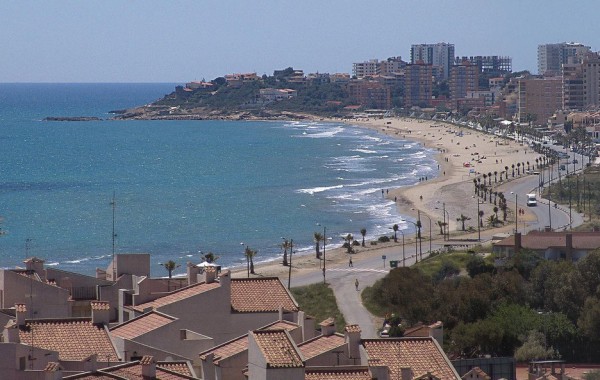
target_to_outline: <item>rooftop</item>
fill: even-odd
[[[566,236],[571,233],[572,237],[572,247],[576,249],[595,249],[600,247],[600,232],[555,232],[531,231],[526,235],[521,235],[521,247],[528,249],[546,249],[550,247],[566,247]],[[514,246],[515,242],[515,235],[510,236],[501,240],[494,245],[496,246]]]
[[[305,372],[305,380],[371,380],[372,378],[369,371],[366,367],[359,367],[350,369],[346,368],[342,369],[338,368],[330,369],[307,369]]]
[[[166,295],[155,300],[134,306],[134,310],[141,312],[149,308],[154,308],[154,309],[180,301],[199,294],[219,287],[221,285],[217,282],[209,283],[202,282],[200,283],[194,284],[171,292]]]
[[[42,320],[26,320],[24,325],[19,327],[19,336],[22,344],[29,345],[59,352],[59,360],[68,361],[81,361],[94,354],[104,359],[111,357],[114,361],[118,360],[118,355],[103,325],[96,325],[88,318],[74,318],[72,319]]]
[[[363,339],[362,343],[368,356],[369,363],[374,365],[378,364],[387,366],[391,373],[390,378],[396,378],[401,376],[400,368],[411,368],[415,378],[429,372],[439,379],[448,380],[459,380],[460,377],[450,362],[434,339],[429,337],[416,338],[403,338],[379,340],[375,339]]]
[[[327,336],[321,335],[309,340],[302,343],[298,346],[299,349],[302,353],[305,359],[309,359],[317,356],[323,353],[327,352],[345,345],[346,344],[345,337],[339,334],[334,334]]]
[[[232,310],[238,312],[278,312],[280,307],[287,311],[299,311],[298,306],[279,279],[275,277],[271,278],[267,277],[258,279],[231,279],[231,302]]]
[[[136,318],[123,323],[110,329],[111,333],[116,336],[126,339],[133,339],[172,322],[177,319],[155,311],[151,311]]]
[[[284,330],[270,330],[268,331],[255,331],[251,333],[266,360],[267,368],[300,368],[305,366],[302,358],[289,336]]]
[[[139,360],[134,362],[121,363],[114,366],[91,372],[87,372],[75,375],[65,377],[64,380],[113,380],[117,379],[136,380],[146,380],[147,377],[142,376],[142,364]],[[156,363],[156,379],[165,380],[182,380],[197,379],[191,372],[189,367],[185,362],[179,361],[174,362],[160,362]]]

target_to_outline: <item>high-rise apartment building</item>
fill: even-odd
[[[454,64],[455,52],[454,44],[444,43],[439,43],[435,44],[416,44],[411,46],[411,63],[415,64],[421,61],[425,63],[440,67],[442,74],[442,79],[448,79],[451,66]]]
[[[583,69],[582,64],[563,64],[563,71],[562,79],[563,83],[563,110],[581,110],[584,106],[584,92]]]
[[[349,82],[348,87],[349,94],[351,99],[362,106],[370,108],[385,109],[391,109],[391,92],[389,87],[384,84],[377,81],[367,80],[353,80]]]
[[[405,96],[404,103],[406,107],[418,106],[423,107],[429,107],[431,104],[433,84],[433,68],[431,64],[418,63],[416,64],[410,64],[405,67]]]
[[[512,72],[512,58],[507,56],[472,56],[468,57],[455,57],[455,64],[458,65],[462,64],[464,62],[468,62],[479,67],[481,73],[487,73],[504,74]]]
[[[593,54],[589,54],[584,58],[582,66],[582,72],[584,87],[584,107],[600,107],[600,53],[595,53]]]
[[[449,87],[450,89],[450,99],[454,100],[466,98],[468,92],[478,91],[479,87],[479,76],[480,70],[478,66],[474,65],[467,61],[466,61],[461,64],[452,66],[450,73]]]
[[[528,122],[532,121],[538,124],[546,124],[547,120],[558,110],[562,109],[562,77],[558,76],[553,77],[520,79],[518,81],[518,120],[521,122]]]
[[[580,62],[584,55],[591,52],[591,48],[580,43],[563,43],[538,45],[538,73],[541,75],[548,73],[558,74],[562,72],[562,65],[565,64]]]

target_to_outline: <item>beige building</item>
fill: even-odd
[[[459,65],[452,66],[450,70],[450,99],[453,100],[466,98],[468,92],[478,91],[479,87],[479,75],[480,71],[478,66],[472,64],[467,61]]]
[[[523,78],[518,80],[518,122],[532,122],[539,125],[545,124],[548,119],[558,110],[562,108],[562,78],[558,76],[553,77],[535,78]]]
[[[432,65],[421,63],[407,65],[405,69],[405,97],[404,101],[405,107],[419,106],[423,108],[431,105],[433,85],[433,70]]]

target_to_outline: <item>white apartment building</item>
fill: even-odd
[[[448,79],[449,77],[450,69],[454,63],[455,57],[455,49],[454,44],[444,43],[438,43],[436,44],[416,44],[411,46],[411,63],[414,64],[421,61],[426,64],[430,64],[441,68],[442,75],[442,79]]]
[[[562,64],[575,63],[580,61],[586,53],[591,52],[591,48],[580,43],[571,42],[569,43],[564,42],[562,43],[548,44],[538,45],[538,73],[542,75],[549,72],[557,74],[562,72]]]

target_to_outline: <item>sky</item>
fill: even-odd
[[[299,1],[281,0],[93,0],[61,1],[0,0],[0,82],[153,82],[182,83],[203,79],[210,80],[228,73],[243,72],[272,75],[273,70],[292,66],[305,72],[352,72],[352,63],[397,56],[409,61],[411,44],[445,42],[454,44],[457,56],[500,55],[513,57],[513,71],[528,70],[537,73],[537,45],[572,41],[584,43],[595,51],[600,50],[600,25],[597,21],[600,5],[599,0],[494,0],[412,0],[370,1],[312,0]]]

